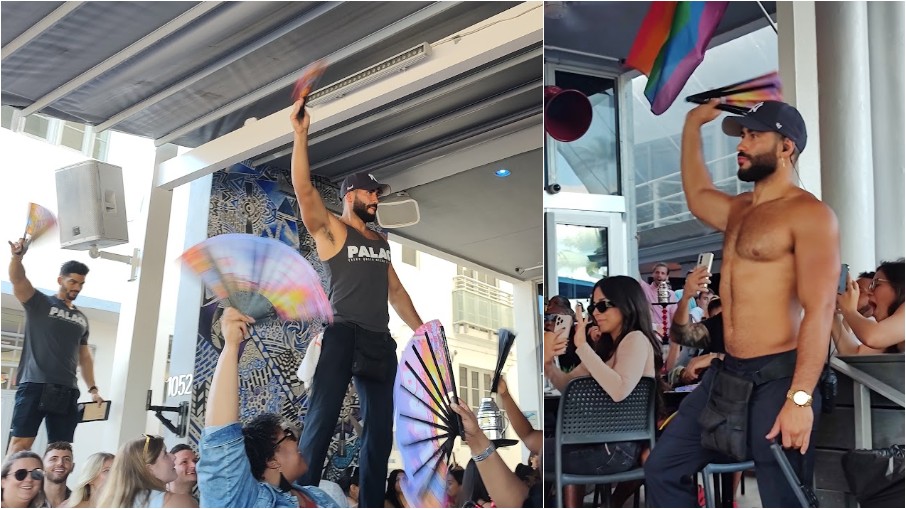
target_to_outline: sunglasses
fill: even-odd
[[[607,299],[603,299],[596,302],[591,303],[589,307],[589,312],[593,311],[597,311],[599,313],[604,313],[606,310],[617,307],[613,302]]]
[[[42,468],[37,468],[30,470],[24,469],[19,469],[12,473],[17,481],[23,481],[30,473],[32,480],[40,481],[44,479],[44,474]]]
[[[292,430],[288,428],[284,428],[283,431],[284,435],[274,445],[274,449],[275,451],[284,440],[290,439],[295,442],[298,442],[298,439],[295,434]]]
[[[889,280],[888,280],[881,278],[877,278],[872,280],[868,287],[869,291],[874,291],[875,288],[881,283],[889,283]]]
[[[150,441],[153,439],[157,439],[163,441],[163,437],[155,435],[143,434],[145,440],[143,450],[143,458],[147,458],[149,450]],[[156,460],[156,458],[153,459]]]

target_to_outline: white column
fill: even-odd
[[[796,107],[802,115],[805,122],[808,135],[807,148],[799,157],[798,168],[802,188],[813,194],[820,199],[822,195],[821,180],[821,148],[819,126],[818,76],[816,52],[815,2],[811,1],[777,2],[779,72],[783,86],[784,101]]]
[[[157,149],[154,172],[149,185],[150,192],[145,218],[141,266],[138,280],[123,285],[112,376],[113,384],[105,394],[112,402],[109,419],[99,439],[102,445],[101,450],[115,452],[123,442],[139,437],[146,430],[148,414],[145,409],[147,390],[151,387],[160,392],[163,380],[152,380],[153,362],[155,354],[162,284],[163,280],[172,196],[172,192],[151,185],[157,178],[161,163],[177,155],[177,146],[166,145]]]
[[[514,347],[514,351],[517,362],[518,384],[517,393],[520,409],[524,412],[535,412],[537,419],[533,424],[536,429],[541,429],[543,422],[543,406],[541,378],[542,367],[541,363],[542,347],[538,314],[538,299],[536,287],[538,283],[530,281],[514,284],[514,330],[517,334]],[[527,452],[523,447],[523,462],[527,457]]]
[[[819,88],[820,127],[823,141],[821,147],[821,176],[823,200],[836,211],[840,229],[842,263],[847,263],[855,270],[876,266],[874,232],[871,225],[874,220],[874,202],[870,86],[871,75],[869,70],[867,6],[865,2],[816,2],[815,7]],[[874,79],[887,79],[876,75]]]
[[[875,210],[874,217],[875,247],[876,261],[895,259],[904,256],[904,185],[904,157],[903,142],[906,137],[904,130],[904,115],[906,108],[904,101],[904,63],[906,56],[904,49],[904,20],[906,9],[904,2],[868,2],[869,64],[871,72],[871,104]]]

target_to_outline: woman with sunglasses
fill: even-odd
[[[141,438],[129,441],[122,446],[117,453],[100,496],[98,507],[137,508],[148,508],[159,507],[174,508],[185,507],[194,508],[199,506],[189,495],[166,492],[166,483],[173,481],[177,478],[173,459],[167,452],[163,437],[146,435]]]
[[[14,507],[23,508],[48,507],[43,490],[44,475],[42,457],[29,450],[13,453],[2,464],[2,507]]]
[[[99,496],[113,463],[114,455],[109,453],[100,452],[90,455],[81,470],[77,482],[76,486],[67,502],[67,507],[98,507],[100,495]]]
[[[836,334],[835,344],[839,353],[846,355],[872,353],[895,353],[904,351],[906,316],[904,304],[904,261],[901,257],[898,261],[882,262],[878,267],[868,288],[868,304],[873,319],[863,317],[858,310],[860,288],[856,282],[847,277],[847,291],[837,296],[837,306],[842,317],[852,330],[852,334]]]
[[[612,341],[613,347],[606,359],[600,357],[587,341],[585,333],[585,318],[577,311],[576,351],[581,361],[580,365],[569,373],[563,373],[551,363],[545,362],[545,374],[562,393],[571,379],[591,375],[615,402],[622,401],[632,392],[643,376],[657,378],[663,365],[661,346],[653,331],[650,316],[650,306],[640,285],[636,280],[626,276],[612,276],[599,281],[594,285],[589,313],[601,332],[602,337]],[[626,471],[638,464],[643,446],[635,441],[587,446],[563,447],[563,472],[579,474],[608,474]],[[585,486],[574,485],[565,487],[565,503],[567,507],[581,507]],[[545,440],[546,456],[553,457],[555,444],[552,438]],[[662,405],[659,397],[657,405],[660,412]]]

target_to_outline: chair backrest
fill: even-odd
[[[643,376],[631,393],[622,401],[616,403],[592,377],[582,377],[570,381],[561,397],[556,429],[558,449],[560,445],[649,440],[649,445],[653,448],[656,427],[655,406],[657,385],[655,379]]]

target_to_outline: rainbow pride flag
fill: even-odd
[[[651,5],[625,62],[626,66],[637,69],[649,78],[644,92],[651,105],[651,112],[658,116],[670,107],[693,72],[703,60],[705,51],[727,7],[729,2],[681,1],[655,2]]]

